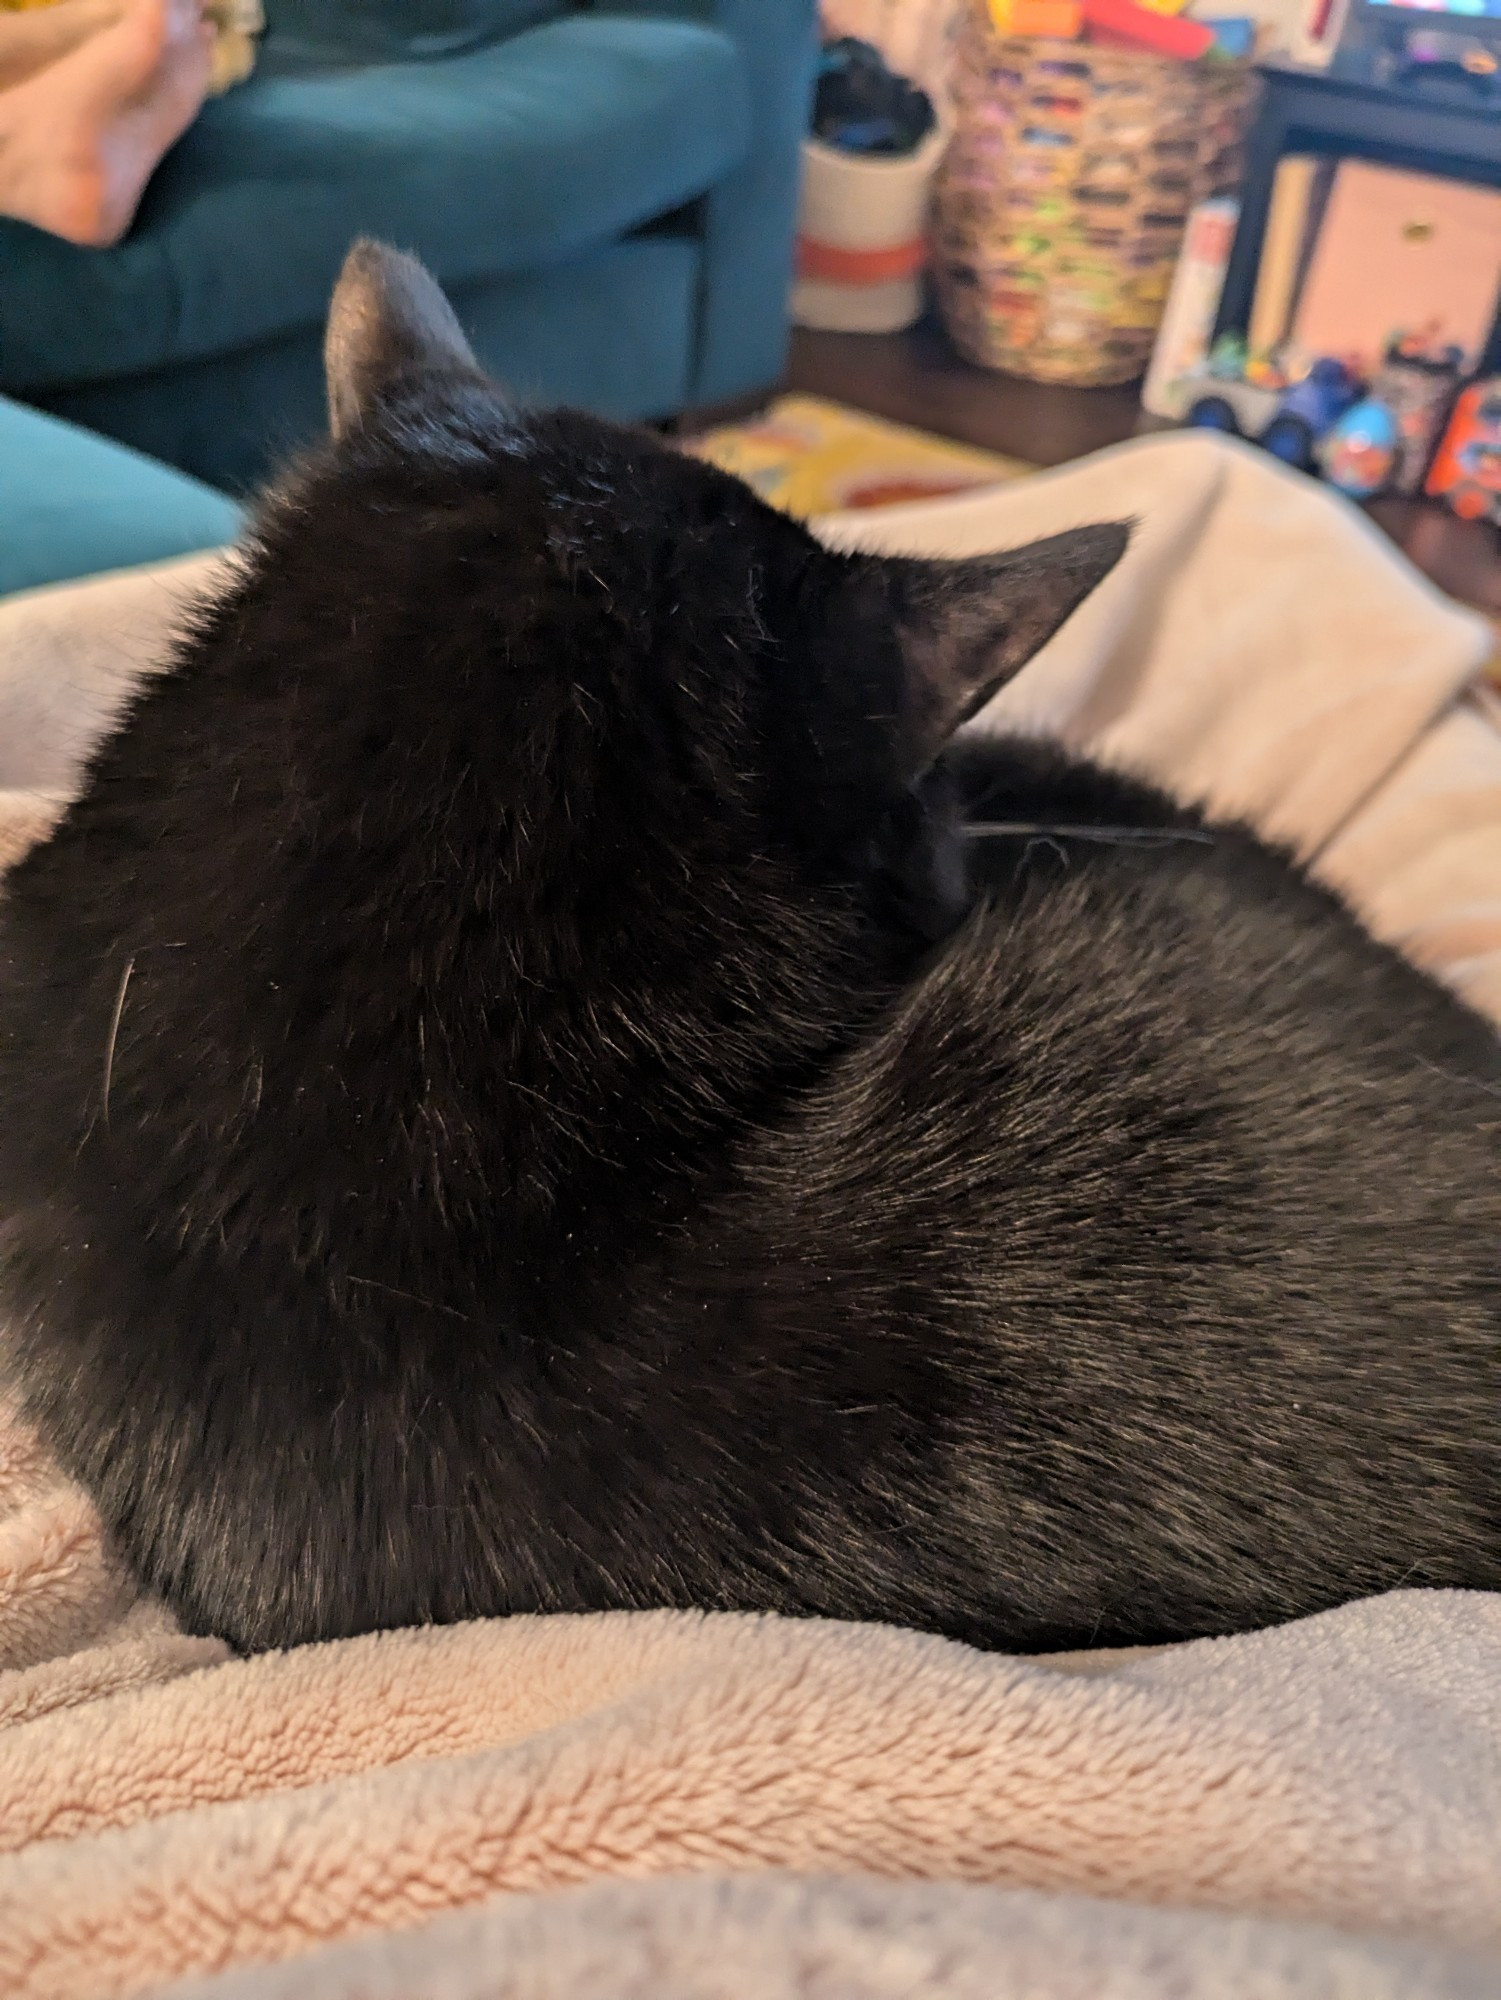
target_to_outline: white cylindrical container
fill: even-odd
[[[912,324],[922,310],[921,276],[927,260],[926,222],[930,184],[946,143],[947,134],[937,126],[913,153],[902,157],[847,153],[811,137],[804,144],[804,175],[799,220],[797,276],[792,295],[792,316],[799,325],[835,331],[891,332]]]

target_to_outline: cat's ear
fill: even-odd
[[[358,424],[399,377],[425,374],[476,375],[483,373],[452,309],[436,281],[418,261],[369,238],[357,240],[347,255],[332,297],[324,344],[325,375],[331,433],[338,439]]]
[[[898,636],[906,669],[903,719],[913,768],[921,771],[936,758],[955,731],[1024,666],[1119,561],[1132,533],[1129,522],[1075,528],[1008,552],[969,559],[934,561],[905,558],[881,558],[874,567],[884,615]]]

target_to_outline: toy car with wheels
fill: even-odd
[[[1307,472],[1315,468],[1317,444],[1360,395],[1360,382],[1342,362],[1327,358],[1316,361],[1304,377],[1286,390],[1205,372],[1198,393],[1189,401],[1184,421],[1191,427],[1212,429],[1253,440],[1281,460]]]
[[[1315,361],[1307,374],[1284,394],[1277,411],[1257,440],[1269,453],[1305,472],[1315,468],[1318,444],[1360,396],[1360,382],[1341,361],[1326,358]]]
[[[1256,439],[1275,413],[1280,399],[1280,392],[1239,380],[1205,376],[1202,390],[1188,404],[1184,419],[1186,426],[1215,430],[1225,434]]]

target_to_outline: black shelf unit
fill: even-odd
[[[1278,163],[1286,153],[1310,153],[1359,158],[1478,184],[1501,187],[1501,101],[1436,99],[1275,60],[1260,66],[1261,98],[1247,143],[1238,223],[1214,331],[1246,331]],[[1501,321],[1499,317],[1488,340],[1480,372],[1501,372]]]

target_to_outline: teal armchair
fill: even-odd
[[[417,252],[444,282],[483,359],[519,396],[638,419],[663,418],[769,387],[783,367],[800,152],[815,58],[815,0],[266,0],[270,24],[256,76],[207,109],[156,174],[130,235],[109,251],[81,250],[17,222],[0,221],[0,390],[236,493],[254,485],[278,456],[322,430],[321,325],[330,289],[349,240],[367,232]]]

